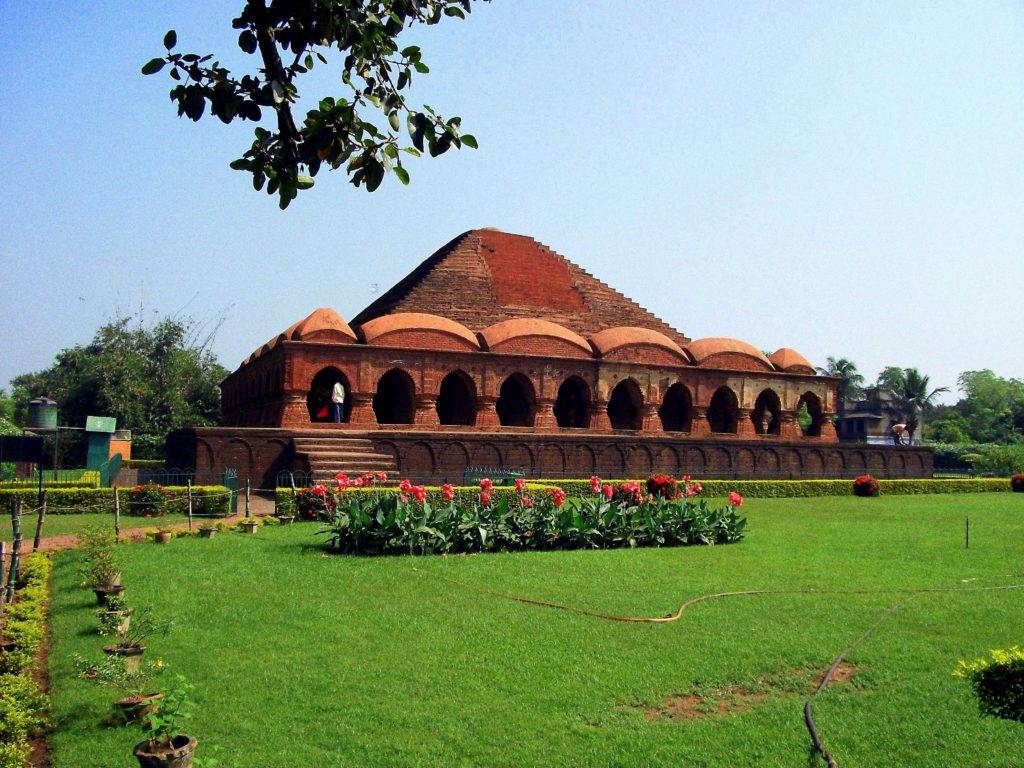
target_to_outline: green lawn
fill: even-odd
[[[113,530],[113,513],[49,514],[44,520],[43,536],[76,535],[93,525],[107,525]],[[163,525],[170,525],[187,521],[187,515],[170,514],[159,518],[150,518],[127,516],[121,516],[121,531],[136,528],[151,528]],[[34,536],[38,515],[34,514],[21,516],[22,537],[30,542]],[[0,517],[0,540],[12,542],[12,523],[9,513]]]
[[[360,558],[326,555],[315,545],[315,524],[265,529],[250,537],[239,534],[124,547],[129,602],[150,603],[178,623],[170,636],[152,642],[151,652],[198,684],[192,732],[203,745],[220,744],[222,767],[329,768],[344,766],[807,766],[809,749],[801,710],[806,682],[899,597],[893,594],[755,596],[699,604],[670,625],[619,624],[490,597],[436,578],[442,574],[480,585],[627,615],[664,615],[690,596],[726,590],[805,587],[888,590],[933,585],[974,586],[1024,582],[1024,493],[955,496],[749,500],[743,508],[751,521],[746,541],[722,547],[486,555],[443,558]],[[1019,766],[1024,752],[1024,724],[980,717],[965,682],[951,676],[957,660],[1024,641],[1024,591],[926,594],[914,598],[850,657],[859,670],[852,685],[833,686],[816,700],[817,723],[840,766]],[[77,586],[76,553],[59,554],[53,578],[51,670],[56,731],[51,739],[55,768],[135,766],[130,750],[139,732],[102,726],[113,695],[73,676],[72,654],[99,654],[91,594]],[[644,712],[674,694],[699,692],[710,696],[739,687],[768,694],[740,712],[679,722],[652,720]],[[971,548],[963,549],[964,515],[971,516]]]

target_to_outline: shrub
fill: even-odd
[[[975,472],[1005,477],[1024,470],[1024,445],[1008,445],[994,447],[986,451],[972,464],[972,468]]]
[[[158,517],[163,515],[166,502],[166,496],[163,487],[155,483],[151,482],[143,485],[137,485],[128,493],[128,514],[133,516]]]
[[[1011,479],[1011,489],[1016,492],[1024,492],[1024,472],[1017,472]]]
[[[50,570],[50,560],[43,552],[36,552],[25,558],[22,576],[22,587],[18,590],[15,603],[6,607],[4,635],[16,644],[13,650],[0,653],[0,768],[21,768],[28,754],[30,738],[41,730],[45,723],[44,714],[48,705],[36,681],[38,651],[44,635],[46,585]]]
[[[979,703],[980,710],[984,714],[1017,721],[1024,722],[1024,650],[1016,646],[1006,650],[992,650],[989,658],[981,658],[971,662],[961,661],[954,674],[969,680]]]
[[[128,459],[123,462],[123,466],[128,469],[163,469],[166,463],[161,459]]]
[[[678,493],[678,481],[674,478],[665,474],[654,474],[648,478],[646,484],[647,492],[653,496],[664,498],[674,498]]]
[[[852,485],[854,495],[864,497],[878,497],[880,489],[878,481],[870,475],[861,475],[854,480]]]
[[[101,512],[112,513],[114,509],[114,488],[56,488],[48,491],[48,514],[77,514],[89,512]],[[194,513],[198,515],[227,516],[231,509],[230,489],[223,486],[193,486]],[[187,488],[179,486],[164,486],[165,513],[184,513],[187,508]],[[0,488],[0,508],[8,508],[12,499],[20,499],[27,508],[34,509],[38,498],[35,488],[17,489]],[[127,495],[132,492],[121,489],[122,510],[127,514]]]

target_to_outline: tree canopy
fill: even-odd
[[[172,29],[164,37],[165,53],[142,66],[142,74],[155,74],[166,67],[175,84],[169,92],[179,114],[195,121],[210,113],[226,124],[237,119],[260,123],[268,110],[273,116],[274,128],[256,127],[253,145],[230,167],[252,173],[254,189],[278,195],[282,210],[301,190],[313,187],[314,178],[324,163],[334,169],[344,166],[352,184],[374,192],[389,171],[407,185],[410,176],[402,163],[402,154],[417,156],[426,151],[434,157],[454,148],[478,146],[475,137],[461,132],[461,118],[446,118],[429,106],[411,106],[406,97],[415,77],[430,72],[417,45],[398,47],[398,35],[416,24],[434,25],[447,18],[465,18],[474,0],[255,0],[247,0],[231,25],[239,31],[238,46],[246,54],[257,58],[251,71],[240,75],[225,68],[211,54],[177,53],[177,33]],[[329,62],[326,54],[334,50],[341,54],[340,81],[344,95],[320,97],[300,127],[295,116],[301,75]],[[408,134],[408,142],[402,139],[403,124]]]
[[[1000,443],[1007,444],[1024,442],[1024,380],[1013,378],[1008,379],[997,376],[992,370],[967,371],[961,374],[958,380],[958,388],[963,396],[954,406],[939,406],[929,427],[928,436],[937,441],[955,443]]]
[[[134,439],[150,436],[161,445],[168,431],[181,427],[214,424],[219,416],[219,384],[228,373],[207,348],[209,340],[198,340],[199,326],[191,320],[166,318],[148,327],[137,318],[119,317],[101,326],[89,343],[68,348],[58,353],[53,364],[42,371],[20,375],[12,380],[13,417],[17,423],[25,424],[29,399],[46,396],[58,401],[61,425],[83,427],[87,415],[115,416],[119,427],[132,430]]]

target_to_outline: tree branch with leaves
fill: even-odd
[[[257,125],[253,144],[230,167],[251,173],[254,188],[278,195],[282,210],[302,191],[309,188],[324,163],[334,170],[344,166],[351,183],[372,193],[390,171],[405,185],[410,177],[402,162],[403,155],[416,157],[427,151],[434,158],[453,148],[478,147],[474,136],[462,133],[460,117],[446,118],[429,106],[412,106],[405,97],[416,76],[430,72],[418,46],[399,47],[397,38],[406,29],[418,24],[435,25],[447,18],[465,18],[474,0],[269,0],[248,0],[232,25],[239,31],[238,48],[261,61],[254,73],[239,75],[223,67],[211,54],[177,53],[177,35],[172,29],[164,37],[165,55],[151,59],[141,69],[146,76],[166,69],[175,83],[169,95],[180,115],[195,121],[210,113],[226,124],[240,119],[260,124],[268,110],[274,113],[274,130]],[[316,66],[328,64],[327,54],[335,50],[344,56],[341,71],[342,95],[322,97],[299,126],[295,114],[300,95],[298,80]]]

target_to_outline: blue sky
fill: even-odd
[[[215,53],[232,66],[244,63],[229,24],[241,1],[64,3],[52,0],[5,0],[0,7],[0,254],[3,264],[0,387],[16,374],[46,366],[60,348],[87,340],[98,325],[118,311],[158,316],[183,311],[205,321],[227,314],[214,348],[227,368],[316,306],[331,306],[348,318],[437,248],[466,229],[488,226],[535,236],[692,336],[733,335],[766,350],[791,345],[819,364],[830,354],[851,357],[871,379],[885,364],[915,365],[949,386],[961,370],[989,367],[1006,376],[1024,376],[1021,297],[1024,283],[1024,9],[1019,2],[929,3],[720,3],[504,0],[478,5],[471,17],[408,36],[423,47],[432,74],[419,80],[413,96],[462,119],[481,149],[411,162],[412,186],[389,179],[373,196],[350,186],[341,173],[326,173],[285,212],[227,165],[249,143],[250,126],[178,120],[167,97],[168,78],[140,76],[140,64],[160,52],[165,29],[177,29],[180,48]],[[317,97],[334,91],[326,70],[308,86]]]

